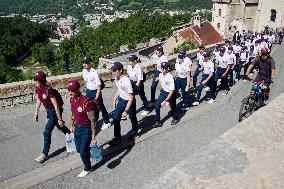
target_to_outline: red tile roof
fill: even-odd
[[[201,24],[201,27],[197,26],[192,26],[180,32],[179,31],[179,35],[187,41],[195,44],[199,44],[208,45],[222,42],[224,40],[222,37],[207,20]]]

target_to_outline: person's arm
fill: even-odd
[[[129,94],[129,99],[125,109],[122,115],[122,117],[126,117],[129,110],[132,104],[134,98],[134,94],[132,93]]]
[[[228,73],[231,67],[230,63],[229,65],[228,63],[227,66],[225,73],[222,74],[222,77],[225,77]]]
[[[165,100],[161,103],[161,106],[164,107],[170,99],[172,96],[174,92],[174,90],[170,90],[169,94],[168,95]]]
[[[142,80],[138,80],[137,79],[136,86],[139,86],[140,85]]]
[[[96,93],[96,97],[95,100],[97,101],[99,97],[101,94],[101,85],[98,85],[96,89],[97,89]]]
[[[38,114],[41,104],[40,100],[39,99],[38,97],[36,104],[35,115],[35,121],[38,122]]]
[[[276,75],[276,69],[271,69],[271,79],[274,79]]]
[[[93,110],[88,112],[87,113],[88,118],[91,122],[92,137],[91,144],[95,144],[97,143],[96,138],[96,120],[95,111]]]
[[[62,127],[63,127],[65,123],[62,118],[60,109],[58,104],[56,98],[50,98],[51,101],[55,109],[58,120],[58,124]]]
[[[114,97],[113,102],[113,108],[116,108],[116,103],[118,96],[119,98],[119,93],[118,90]]]
[[[212,72],[210,72],[209,77],[208,75],[207,79],[202,82],[202,85],[205,86],[209,80],[213,77],[214,73],[214,71]]]
[[[190,87],[191,76],[191,72],[189,70],[187,73],[187,83],[185,91],[188,92]]]
[[[75,118],[72,112],[71,113],[70,120],[70,124],[69,128],[70,132],[72,132],[73,134],[74,130]]]

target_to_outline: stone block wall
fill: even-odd
[[[0,86],[0,108],[4,108],[18,105],[23,104],[32,103],[36,101],[37,97],[35,93],[35,86],[32,80],[28,80],[26,81],[16,82],[12,83],[2,84]],[[60,92],[62,96],[67,97],[68,93],[67,89],[65,88],[69,80],[78,79],[84,89],[84,84],[81,71],[80,73],[75,73],[57,76],[48,77],[47,79],[49,85],[56,89]],[[111,87],[114,85],[112,73],[107,69],[99,69],[97,70],[101,77],[105,81],[106,88]],[[150,62],[140,63],[147,77],[147,79],[151,78],[152,74],[155,69],[155,65]],[[171,65],[171,69],[174,69],[174,65],[176,60],[176,54],[168,57],[169,61]],[[195,49],[188,52],[188,56],[191,58],[195,57],[199,49]],[[208,50],[212,50],[215,45],[212,45],[207,47]]]

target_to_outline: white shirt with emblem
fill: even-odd
[[[189,73],[190,71],[190,65],[184,61],[181,63],[177,63],[175,64],[176,76],[180,78],[187,78],[188,71]]]
[[[83,78],[86,83],[86,88],[90,90],[96,90],[99,85],[101,85],[101,82],[99,76],[97,72],[94,68],[91,68],[89,71],[85,69],[83,69],[82,74]]]
[[[236,58],[235,54],[231,53],[232,54],[227,53],[228,60],[228,64],[230,65],[234,65],[236,62]]]
[[[133,93],[133,89],[129,78],[123,75],[119,80],[116,77],[115,79],[115,83],[118,89],[118,96],[123,99],[125,100],[129,100],[129,97],[130,93]]]
[[[205,52],[201,53],[202,52],[198,52],[197,55],[197,59],[198,65],[199,63],[202,67],[203,59],[204,61],[204,56]]]
[[[184,60],[184,62],[188,64],[190,67],[192,64],[192,62],[190,58],[189,57],[185,57]],[[177,58],[176,61],[176,63],[179,63],[179,58]]]
[[[135,82],[139,80],[143,80],[143,73],[140,65],[139,64],[135,64],[133,68],[131,65],[128,65],[127,70],[128,75],[130,79],[130,80],[135,81]]]
[[[220,65],[218,66],[222,68],[227,68],[228,62],[228,58],[225,53],[223,56],[218,56],[216,60],[216,63]]]
[[[163,90],[167,92],[169,92],[175,90],[175,85],[173,76],[169,73],[168,72],[165,76],[163,73],[160,73],[159,76],[159,81],[161,85]]]
[[[159,57],[156,55],[155,54],[153,58],[154,64],[158,65],[157,66],[157,70],[161,72],[162,72],[161,65],[162,62],[168,62],[168,60],[166,56],[164,55],[163,55],[160,57]]]
[[[210,73],[214,73],[214,63],[210,60],[207,62],[204,61],[203,64],[204,67],[203,72],[204,74],[209,75]]]

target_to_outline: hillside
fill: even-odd
[[[109,13],[113,12],[117,10],[135,10],[146,9],[151,10],[155,8],[168,9],[183,9],[189,10],[198,8],[201,9],[208,9],[212,8],[212,0],[118,0],[112,0],[114,1],[106,0],[45,0],[0,0],[0,13],[4,14],[15,13],[21,14],[28,13],[32,15],[36,14],[61,13],[66,14],[70,14],[76,16],[82,15],[88,13],[95,13],[103,10],[94,9],[99,5],[95,3],[104,4],[113,2],[112,10],[107,10]],[[77,4],[78,1],[80,5]]]

